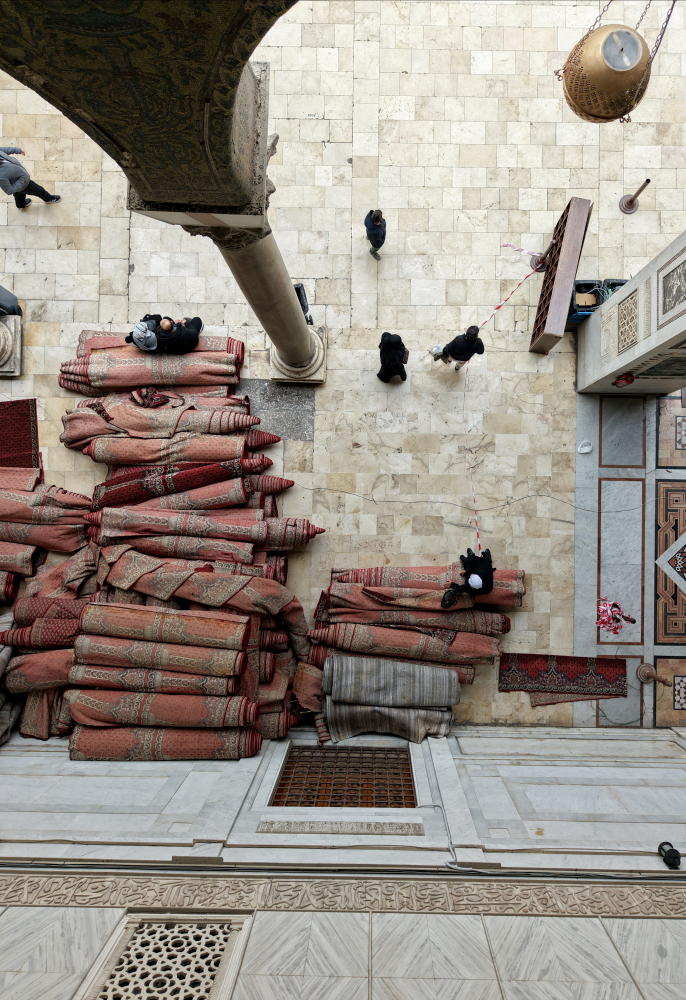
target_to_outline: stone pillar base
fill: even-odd
[[[15,315],[4,315],[0,324],[0,377],[16,377],[22,375],[22,332],[23,328],[22,317]]]
[[[297,367],[287,364],[278,354],[276,347],[272,344],[270,354],[270,379],[275,382],[292,383],[324,384],[326,380],[327,368],[327,347],[326,330],[322,326],[315,329],[311,326],[310,331],[313,350],[313,354],[310,360],[305,366]]]

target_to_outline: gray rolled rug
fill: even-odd
[[[460,685],[456,671],[445,667],[435,667],[415,661],[406,661],[375,657],[352,657],[341,654],[327,657],[323,667],[322,691],[334,701],[348,704],[385,707],[408,708],[445,708],[460,703]]]

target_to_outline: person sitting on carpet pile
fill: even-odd
[[[133,332],[125,337],[126,343],[133,343],[141,350],[154,353],[168,353],[178,355],[190,353],[198,347],[199,335],[204,330],[204,324],[199,317],[175,321],[168,317],[163,317],[159,314],[147,314],[135,326]]]
[[[464,569],[460,571],[460,576],[465,577],[465,582],[461,584],[452,582],[442,598],[441,603],[442,608],[447,609],[455,604],[458,593],[466,593],[472,596],[484,596],[492,591],[494,583],[493,574],[496,567],[492,567],[492,561],[490,550],[484,550],[482,556],[477,556],[469,547],[466,556],[459,556]]]

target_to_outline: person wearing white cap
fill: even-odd
[[[445,609],[452,607],[456,601],[458,593],[466,593],[472,596],[484,596],[493,590],[493,574],[495,569],[492,565],[490,550],[484,550],[481,556],[477,556],[469,547],[466,556],[460,555],[463,567],[460,574],[466,581],[460,585],[453,581],[441,600],[441,606]]]

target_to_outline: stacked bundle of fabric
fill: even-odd
[[[59,383],[65,389],[94,397],[135,387],[172,386],[182,393],[199,386],[224,386],[240,382],[240,370],[244,357],[244,344],[230,337],[201,335],[196,350],[186,355],[155,354],[142,352],[134,345],[125,343],[124,335],[108,335],[98,331],[85,330],[80,335],[77,358],[61,364]]]
[[[453,582],[462,584],[463,580],[460,574],[462,567],[461,563],[456,562],[443,566],[408,567],[386,566],[362,569],[332,569],[332,581],[354,583],[377,587],[395,587],[445,591]],[[482,596],[476,596],[473,601],[479,605],[484,604],[493,606],[519,608],[526,593],[524,582],[525,574],[523,570],[495,570],[493,591]]]
[[[28,693],[20,733],[39,739],[72,731],[70,745],[71,759],[151,760],[158,759],[236,759],[258,753],[262,737],[255,727],[259,709],[250,692],[249,663],[256,669],[260,657],[254,617],[227,614],[162,610],[142,606],[88,603],[82,607],[72,648],[17,656],[10,660],[5,675],[5,687],[11,693]]]
[[[333,571],[330,587],[322,593],[315,614],[316,626],[307,633],[312,645],[306,665],[301,665],[294,687],[300,705],[314,712],[321,743],[327,740],[327,730],[338,739],[364,731],[392,732],[413,739],[435,734],[449,723],[448,707],[459,702],[459,683],[473,683],[477,665],[494,664],[501,651],[497,636],[510,632],[510,620],[503,614],[475,609],[470,595],[459,593],[453,606],[446,610],[440,606],[448,581],[447,567],[430,575],[422,569],[394,568],[392,575],[380,570]],[[369,676],[390,679],[421,674],[430,691],[435,688],[436,669],[457,697],[455,702],[392,700],[398,697],[392,690],[387,696],[392,701],[356,702],[336,698],[335,691],[326,689],[334,665],[343,677],[367,671]],[[525,591],[521,577],[510,582],[519,593]],[[361,583],[344,580],[352,574],[362,578]],[[521,595],[509,588],[510,602]],[[327,698],[323,704],[318,701],[320,689]],[[439,710],[447,713],[439,716],[429,714]],[[338,700],[346,704],[345,710],[337,706]]]
[[[20,716],[22,708],[22,699],[13,697],[3,686],[0,690],[0,746],[8,741],[13,726]],[[0,645],[0,682],[4,675],[12,654],[12,647],[8,645]],[[0,616],[0,629],[5,630],[11,627],[13,623],[12,612],[8,612]]]

